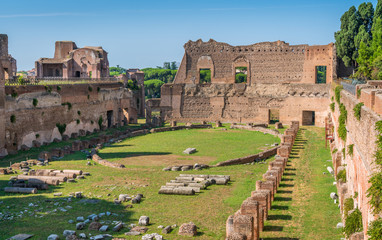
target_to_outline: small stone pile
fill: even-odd
[[[195,193],[199,193],[202,189],[206,189],[210,185],[214,184],[221,185],[226,185],[230,180],[230,176],[226,175],[200,175],[184,174],[180,174],[176,179],[166,183],[166,185],[161,187],[158,193],[161,194],[185,195],[195,195]]]
[[[164,171],[183,171],[196,170],[200,170],[204,169],[209,168],[209,165],[199,164],[197,163],[193,165],[189,165],[171,166],[167,167],[162,170]]]

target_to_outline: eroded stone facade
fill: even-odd
[[[203,121],[242,122],[270,122],[272,113],[276,113],[276,118],[282,122],[298,121],[304,125],[312,125],[323,126],[329,103],[329,85],[336,77],[336,65],[337,61],[334,44],[319,46],[297,45],[293,46],[281,41],[260,43],[246,46],[233,46],[212,40],[205,42],[199,40],[195,42],[189,41],[184,45],[185,53],[173,84],[163,84],[161,96],[162,117],[169,120],[190,121]],[[246,83],[235,83],[235,77],[238,67],[246,67],[247,79]],[[317,66],[326,66],[326,84],[317,84]],[[211,73],[211,83],[200,84],[200,71],[204,69],[209,69]]]
[[[57,41],[55,44],[55,51],[54,58],[41,58],[35,62],[36,76],[39,78],[47,77],[68,78],[73,78],[77,77],[86,78],[98,78],[109,77],[109,70],[108,53],[100,47],[88,47],[78,48],[74,42],[70,41]]]

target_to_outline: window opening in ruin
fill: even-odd
[[[202,84],[207,83],[211,83],[211,69],[207,68],[203,69],[200,69],[199,72],[200,79],[199,83]]]
[[[10,78],[8,70],[8,68],[4,68],[4,75],[5,73],[4,77],[5,79],[9,79]]]
[[[128,108],[123,108],[125,109],[122,109],[124,119],[123,120],[124,125],[128,125],[129,123],[129,117]]]
[[[247,81],[247,67],[236,67],[235,70],[235,83],[246,83]]]
[[[80,73],[81,75],[80,71],[76,71],[75,73],[75,77],[80,77]]]
[[[327,67],[325,66],[316,66],[316,84],[326,84],[326,79]]]
[[[303,118],[302,121],[302,125],[315,125],[315,112],[313,111],[303,111],[302,118]]]
[[[61,70],[57,69],[55,71],[55,76],[58,77],[60,76],[60,71]]]
[[[107,111],[107,125],[109,129],[112,125],[113,115],[113,110],[109,110],[111,111]]]
[[[280,122],[279,113],[279,109],[269,109],[269,124],[274,124],[278,122]]]

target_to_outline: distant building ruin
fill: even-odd
[[[287,123],[293,121],[298,121],[304,125],[311,125],[324,126],[329,103],[329,84],[336,78],[337,62],[335,47],[333,43],[326,45],[311,46],[305,45],[290,45],[282,41],[272,42],[266,42],[245,46],[232,46],[228,44],[211,40],[207,42],[200,40],[187,42],[184,46],[185,53],[177,74],[173,83],[162,85],[161,102],[162,119],[171,120],[177,120],[183,122],[207,121],[240,122],[244,123],[281,121]],[[241,74],[242,78],[238,78],[237,74]],[[205,80],[205,76],[211,76]]]
[[[36,74],[37,78],[51,77],[66,78],[98,78],[109,77],[109,70],[108,53],[101,47],[88,47],[78,48],[74,42],[70,41],[57,41],[55,44],[55,51],[54,58],[41,58],[35,62]]]

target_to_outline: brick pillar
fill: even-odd
[[[4,76],[4,72],[0,61],[0,157],[6,156],[7,155],[7,151],[5,148],[5,88],[4,84],[5,84]]]
[[[253,191],[250,198],[253,200],[258,202],[260,207],[259,209],[260,209],[260,231],[263,231],[263,229],[265,221],[268,217],[268,196],[266,192],[254,191]]]
[[[269,190],[271,195],[270,196],[270,201],[273,201],[274,197],[275,192],[276,194],[276,189],[273,181],[256,181],[256,191]],[[270,202],[269,204],[269,210],[270,208]]]
[[[248,235],[247,234],[247,239],[259,240],[259,235],[261,219],[260,210],[260,206],[259,202],[256,201],[249,197],[242,203],[240,211],[241,214],[250,216],[254,219],[253,220],[252,236]]]
[[[253,235],[254,230],[253,227],[254,223],[254,219],[253,216],[248,215],[244,215],[240,213],[236,213],[234,216],[233,221],[233,234],[230,234],[230,236],[235,234],[240,236],[245,236],[244,240],[245,239],[250,240],[254,240]]]
[[[290,151],[290,147],[286,145],[282,145],[281,147],[277,149],[277,155],[279,155],[279,156],[288,158],[289,156]]]
[[[171,126],[172,127],[178,126],[177,125],[177,121],[173,120],[170,122]]]

